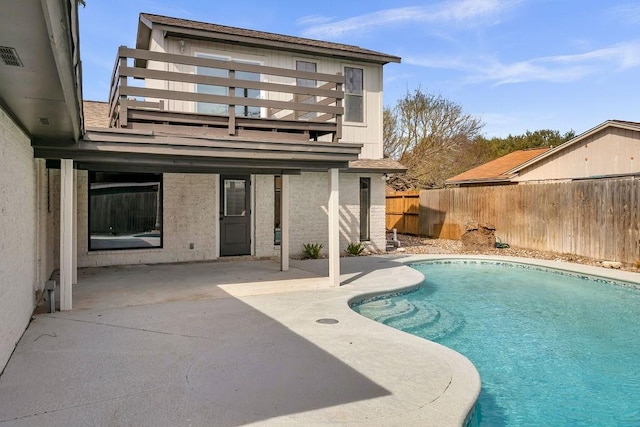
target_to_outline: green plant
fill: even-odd
[[[308,243],[303,245],[304,248],[303,251],[305,258],[314,259],[315,259],[319,258],[321,249],[323,248],[323,244],[321,243]]]
[[[362,242],[358,242],[356,243],[352,242],[347,245],[346,251],[347,255],[352,256],[360,256],[363,252],[365,250],[365,246]]]

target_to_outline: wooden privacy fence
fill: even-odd
[[[557,183],[423,190],[420,195],[420,234],[438,238],[459,239],[466,221],[474,220],[495,225],[497,236],[511,245],[523,248],[573,254],[599,259],[633,263],[640,258],[640,179],[639,178],[599,179]]]
[[[419,211],[420,191],[406,191],[404,192],[388,192],[386,196],[386,217],[385,219],[386,229],[389,230],[396,228],[399,233],[408,234],[419,234],[419,226],[420,222]]]
[[[90,221],[92,234],[110,234],[119,235],[152,231],[158,227],[158,195],[156,191],[138,191],[136,192],[125,192],[91,195]]]

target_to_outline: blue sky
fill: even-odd
[[[528,130],[551,129],[581,133],[608,119],[640,121],[639,83],[640,73],[640,4],[637,0],[615,1],[589,0],[528,0],[344,1],[301,2],[297,0],[232,2],[192,0],[86,0],[86,8],[80,7],[81,45],[85,99],[106,100],[110,75],[118,45],[134,46],[139,11],[272,32],[351,44],[402,57],[402,63],[385,65],[384,103],[391,106],[408,91],[421,87],[423,91],[442,96],[460,104],[466,112],[481,118],[485,124],[484,133],[487,137],[521,134]]]

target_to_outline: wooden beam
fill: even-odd
[[[288,77],[329,82],[340,83],[344,81],[343,77],[335,74],[331,74],[312,72],[250,64],[226,60],[219,60],[208,58],[191,56],[179,54],[173,54],[121,47],[118,55],[126,57],[133,58],[137,60],[141,59],[178,64],[189,65],[240,71],[262,74],[266,74],[283,77]]]
[[[217,86],[228,87],[233,86],[274,92],[289,93],[313,96],[344,98],[344,92],[328,88],[337,86],[332,82],[329,86],[323,85],[317,88],[312,87],[298,86],[293,84],[273,83],[261,81],[246,80],[233,78],[219,77],[195,74],[160,70],[146,69],[131,67],[125,67],[120,70],[120,75],[143,79],[148,79],[172,81],[185,83],[202,84]]]
[[[299,110],[313,112],[319,112],[335,114],[342,114],[343,110],[342,107],[281,101],[242,97],[234,97],[219,95],[215,95],[200,93],[138,87],[128,86],[120,86],[120,92],[121,98],[124,96],[132,96],[149,98],[177,100],[195,102],[201,102],[227,105],[231,104],[238,105],[253,106],[267,108],[277,108],[291,110]]]

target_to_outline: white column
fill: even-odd
[[[339,238],[339,170],[334,168],[329,170],[329,188],[328,211],[328,235],[329,257],[329,276],[330,286],[340,286],[340,261]]]
[[[77,199],[78,193],[77,188],[78,178],[77,180],[78,172],[74,168],[73,173],[72,198],[73,202],[72,216],[73,220],[72,249],[72,285],[77,285]]]
[[[289,213],[290,195],[289,182],[289,176],[283,174],[281,177],[281,196],[280,211],[281,241],[280,246],[281,254],[280,252],[281,271],[289,271]]]
[[[60,310],[72,310],[73,252],[73,160],[69,159],[62,159],[60,171],[61,182],[60,199]]]

